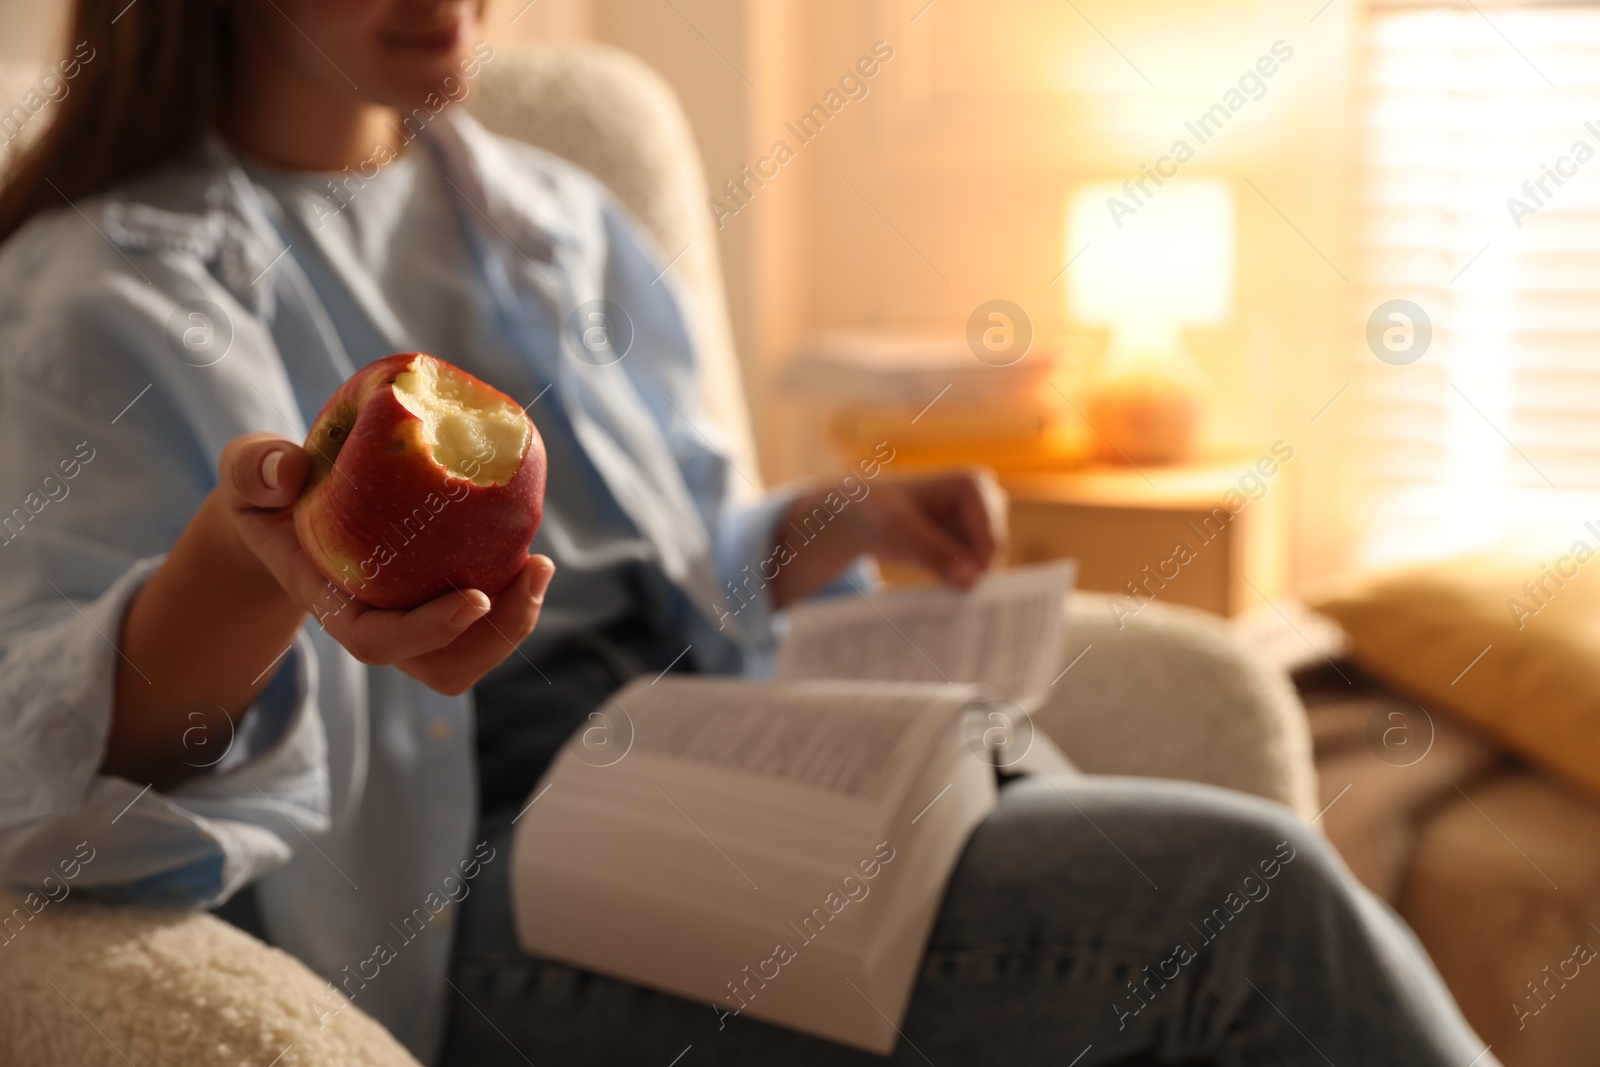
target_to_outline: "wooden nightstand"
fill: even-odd
[[[1258,455],[1180,467],[1131,469],[1096,467],[1063,474],[1002,476],[1002,484],[1010,495],[1011,563],[1024,563],[1069,557],[1079,561],[1079,588],[1194,606],[1228,616],[1258,602],[1257,592],[1269,598],[1282,591],[1285,559],[1283,534],[1288,472],[1280,443],[1278,456],[1268,447]]]

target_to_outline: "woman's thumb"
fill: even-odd
[[[285,507],[297,498],[309,467],[308,457],[301,447],[288,439],[268,434],[252,434],[235,438],[225,446],[219,465],[222,490],[232,505],[265,508]]]

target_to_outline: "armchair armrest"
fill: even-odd
[[[1117,621],[1102,594],[1074,593],[1071,603],[1066,663],[1072,664],[1054,685],[1048,702],[1033,719],[1085,772],[1176,778],[1225,786],[1284,803],[1308,819],[1316,814],[1316,775],[1306,714],[1287,676],[1239,642],[1220,618],[1193,609],[1148,602],[1136,616]]]
[[[348,1067],[420,1067],[387,1031],[290,955],[266,945],[205,912],[95,903],[74,892],[58,901],[8,890],[0,892],[0,1062],[19,1067],[124,1067],[128,1064],[180,1063],[190,1067],[235,1067],[239,1064],[339,1064]]]

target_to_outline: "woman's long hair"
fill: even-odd
[[[40,136],[20,154],[0,192],[0,241],[4,241],[38,211],[78,200],[173,160],[195,145],[218,117],[235,53],[235,22],[231,0],[75,0],[70,40],[77,71],[68,79],[62,66],[53,69],[68,91],[32,119],[49,123]]]

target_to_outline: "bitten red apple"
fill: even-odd
[[[403,353],[375,361],[354,374],[329,400],[310,429],[305,445],[312,461],[306,484],[294,507],[294,525],[304,552],[328,580],[361,602],[382,609],[409,609],[453,589],[477,589],[491,596],[503,590],[522,568],[542,516],[547,463],[542,441],[530,419],[511,398],[445,361],[420,353]]]

